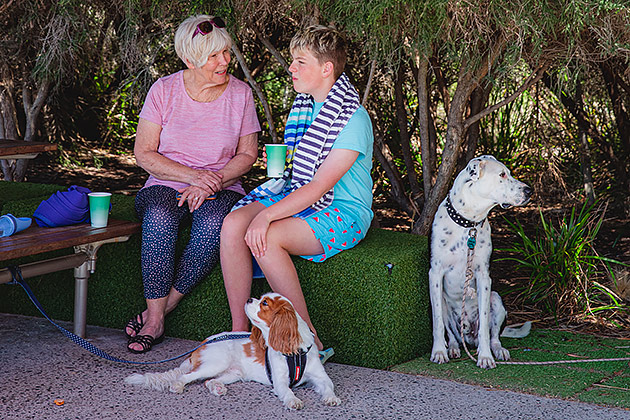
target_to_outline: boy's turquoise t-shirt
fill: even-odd
[[[345,149],[359,152],[358,158],[348,171],[333,188],[334,196],[332,206],[335,206],[345,214],[352,218],[365,233],[370,226],[373,216],[373,212],[371,208],[373,195],[372,193],[373,183],[371,176],[373,149],[374,140],[372,126],[369,115],[364,107],[360,106],[339,134],[333,145],[332,149]],[[324,103],[320,102],[314,102],[313,119],[317,116]]]

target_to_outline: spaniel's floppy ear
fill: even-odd
[[[252,329],[250,339],[251,341],[254,345],[262,350],[266,350],[264,349],[268,348],[261,330],[257,327],[252,325]]]
[[[268,342],[269,347],[284,354],[289,354],[298,353],[301,339],[298,329],[298,323],[296,314],[294,308],[287,302],[282,302],[280,307],[274,312],[274,316],[270,326]]]

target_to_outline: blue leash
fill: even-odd
[[[113,356],[95,346],[86,340],[60,326],[51,319],[46,313],[28,285],[23,278],[20,267],[16,266],[10,266],[7,268],[11,271],[12,277],[12,281],[6,284],[18,284],[23,288],[30,299],[43,316],[62,332],[66,337],[70,339],[76,344],[82,347],[88,351],[100,357],[115,362],[142,365],[148,365],[164,363],[184,357],[205,345],[211,343],[235,339],[249,338],[251,333],[224,333],[216,335],[189,351],[177,356],[167,359],[159,361],[144,362],[124,360]]]

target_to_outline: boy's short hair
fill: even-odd
[[[232,40],[225,28],[218,28],[212,25],[212,31],[204,35],[198,33],[193,37],[200,22],[213,20],[213,16],[205,15],[195,15],[187,18],[180,24],[175,34],[175,49],[178,56],[185,64],[187,59],[196,69],[206,64],[209,56],[214,53],[232,46]]]
[[[345,39],[341,32],[335,28],[321,25],[313,25],[298,31],[291,40],[290,47],[290,51],[307,50],[323,65],[327,60],[333,63],[335,80],[343,73],[347,56],[347,44]]]

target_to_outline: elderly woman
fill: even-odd
[[[147,308],[128,322],[125,332],[129,339],[127,347],[133,353],[145,353],[164,338],[164,318],[194,286],[212,270],[219,258],[220,232],[223,220],[233,206],[245,194],[239,178],[250,170],[257,157],[257,136],[260,129],[251,90],[247,84],[227,74],[232,41],[221,18],[204,15],[190,17],[181,23],[175,35],[175,50],[188,69],[159,79],[150,89],[140,114],[134,151],[138,164],[151,175],[136,197],[136,210],[142,222],[141,266]],[[175,259],[175,245],[180,225],[189,216],[192,220],[190,239],[179,260]]]

